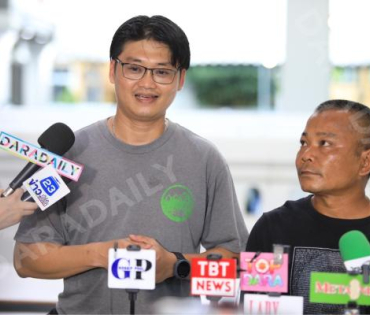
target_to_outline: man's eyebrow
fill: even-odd
[[[127,57],[126,60],[130,62],[140,63],[144,62],[141,59],[133,57]],[[156,64],[159,66],[172,66],[171,62],[160,62]]]

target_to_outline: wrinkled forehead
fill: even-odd
[[[302,135],[308,137],[317,136],[321,136],[339,139],[346,139],[350,141],[358,142],[359,139],[362,138],[361,133],[357,129],[351,119],[351,113],[347,111],[329,110],[325,110],[327,111],[316,112],[310,116],[308,120]]]
[[[354,121],[352,117],[353,113],[343,110],[326,110],[319,112],[314,112],[309,118],[306,125],[306,128],[310,127],[314,127],[315,129],[330,130],[335,130],[347,132],[351,132],[356,131]]]

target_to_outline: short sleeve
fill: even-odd
[[[24,243],[30,243],[47,242],[61,244],[63,245],[67,243],[65,236],[64,229],[62,222],[63,218],[65,214],[65,204],[63,200],[43,211],[39,209],[33,214],[29,216],[24,217],[21,222],[19,226],[16,234],[14,238],[16,241]]]
[[[246,251],[251,252],[255,252],[259,251],[264,252],[271,252],[273,249],[273,242],[270,234],[271,231],[268,225],[267,215],[263,214],[257,221],[253,227],[249,236],[246,248]]]
[[[201,242],[203,247],[207,249],[218,247],[222,247],[237,253],[244,251],[248,237],[248,233],[238,202],[232,178],[228,166],[221,156],[216,154],[208,161],[207,172],[207,206],[204,230]]]

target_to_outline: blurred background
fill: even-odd
[[[229,163],[243,214],[249,230],[263,212],[276,208],[289,199],[296,199],[304,195],[299,186],[294,167],[295,155],[299,147],[299,138],[307,119],[317,105],[327,99],[344,98],[370,105],[370,43],[368,39],[370,2],[366,0],[211,0],[180,2],[165,0],[150,1],[102,0],[0,0],[0,130],[36,144],[39,134],[58,120],[65,123],[75,130],[116,113],[114,90],[108,79],[109,47],[114,32],[124,21],[136,15],[165,15],[179,25],[189,37],[192,56],[185,86],[168,112],[168,118],[181,124],[215,143]],[[35,302],[34,311],[43,303],[55,302],[62,286],[61,281],[46,281],[18,278],[12,268],[13,239],[17,226],[0,231],[0,311],[30,310]],[[0,187],[5,188],[26,162],[0,151]]]

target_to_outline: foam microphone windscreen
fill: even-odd
[[[339,247],[341,255],[347,270],[350,271],[360,267],[365,263],[370,263],[370,244],[366,236],[362,232],[357,230],[353,230],[343,234],[339,241]]]
[[[68,126],[63,123],[58,123],[52,124],[47,130],[42,133],[38,139],[38,143],[39,143],[41,147],[45,148],[49,151],[58,155],[62,155],[70,149],[74,143],[75,139],[75,136],[72,130]]]

